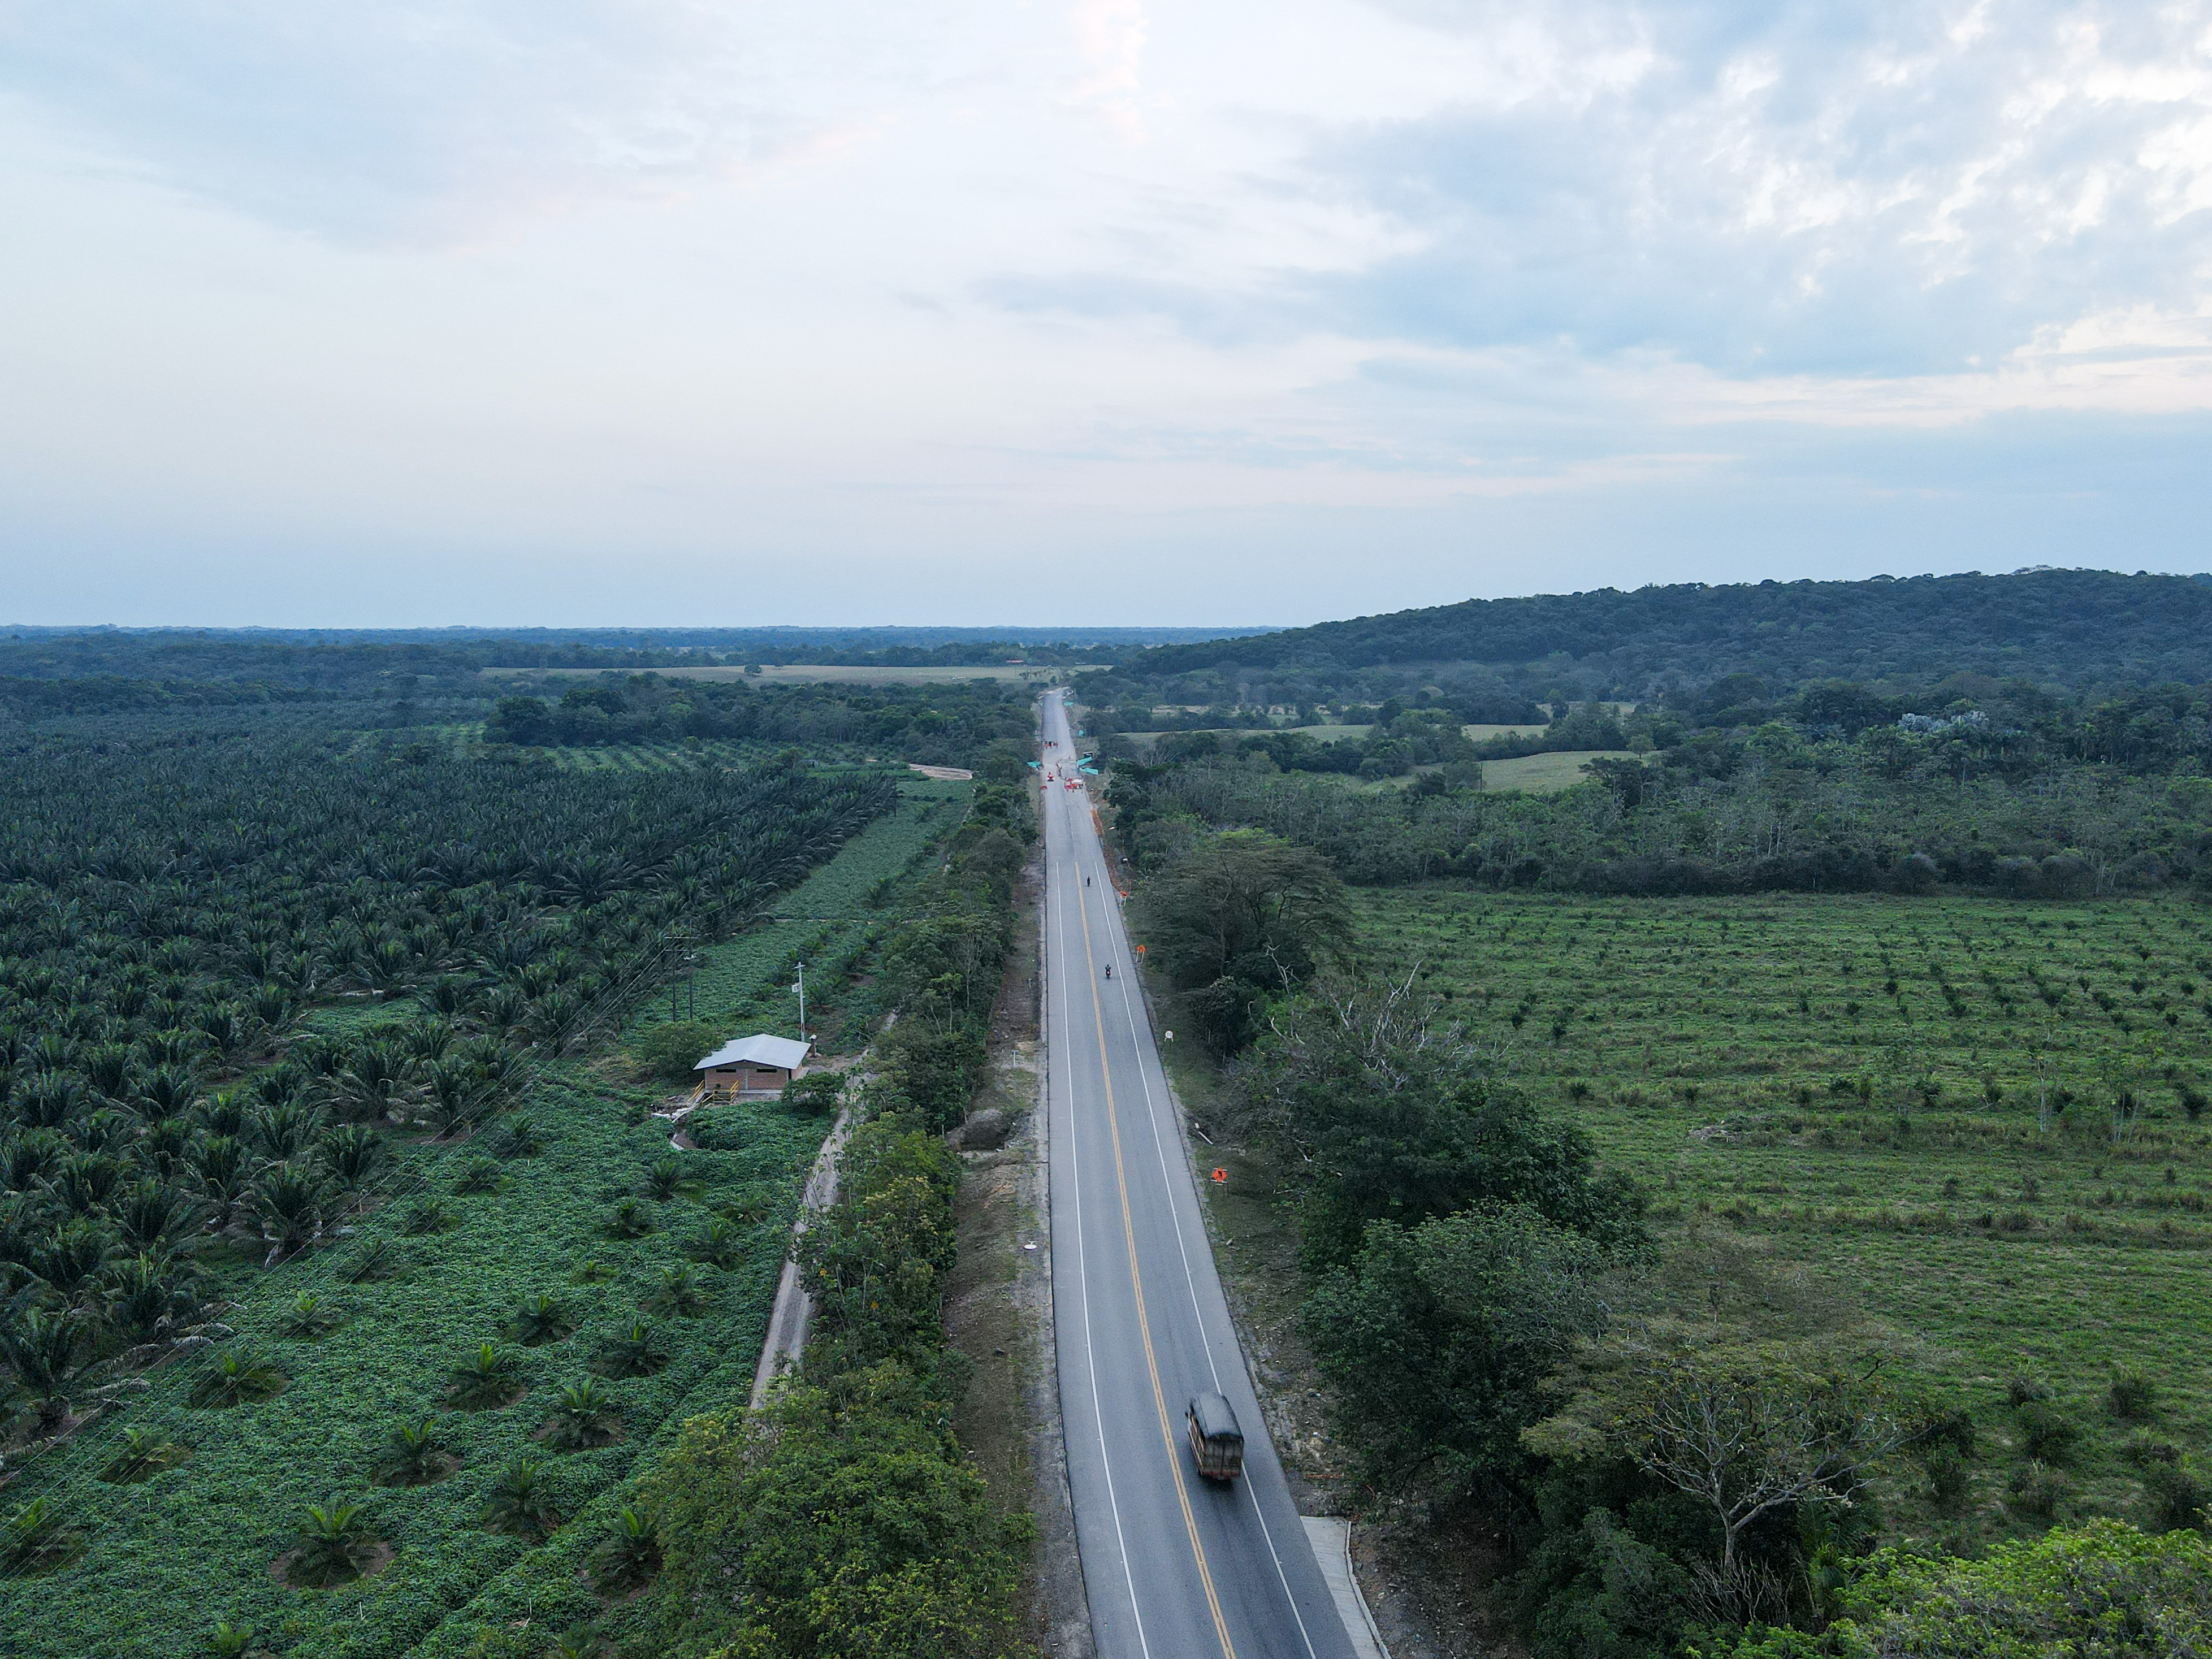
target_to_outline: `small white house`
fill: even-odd
[[[811,1045],[805,1042],[762,1034],[732,1041],[695,1064],[702,1094],[721,1095],[778,1092],[788,1083],[811,1052]]]

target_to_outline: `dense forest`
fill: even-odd
[[[1923,890],[1947,884],[2021,896],[2070,897],[2212,881],[2212,702],[2204,690],[2175,686],[2117,697],[2071,699],[2017,683],[2002,685],[1954,676],[1937,715],[1895,713],[1912,700],[1887,699],[1852,683],[1824,683],[1789,698],[1768,698],[1761,684],[1735,682],[1626,715],[1586,707],[1535,732],[1475,744],[1462,732],[1456,710],[1407,708],[1359,738],[1324,744],[1298,732],[1195,732],[1167,738],[1149,765],[1117,744],[1115,801],[1133,854],[1143,862],[1169,856],[1199,826],[1258,825],[1322,848],[1352,882],[1383,884],[1457,875],[1490,884],[1626,892]],[[1549,796],[1483,790],[1482,757],[1539,751],[1555,744],[1571,753],[1611,751],[1585,763],[1588,785]]]
[[[1755,675],[1779,692],[1833,678],[1922,687],[1960,671],[2074,688],[2212,679],[2212,580],[2082,570],[2033,570],[2007,576],[1968,575],[1707,586],[1693,584],[1463,603],[1200,644],[1169,645],[1127,654],[1114,684],[1172,703],[1306,705],[1380,698],[1426,683],[1461,699],[1637,700],[1741,674]]]

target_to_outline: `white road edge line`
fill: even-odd
[[[1125,980],[1122,992],[1126,1019],[1129,1022],[1131,1040],[1139,1057],[1138,1070],[1147,1103],[1147,1115],[1164,1181],[1168,1186],[1169,1207],[1195,1320],[1202,1340],[1216,1392],[1220,1392],[1220,1379],[1206,1322],[1196,1295],[1195,1281],[1180,1221],[1152,1094],[1146,1072],[1143,1042],[1138,1038],[1133,1005]],[[1243,1483],[1245,1492],[1267,1545],[1284,1592],[1310,1659],[1317,1659],[1317,1654],[1288,1581],[1286,1569],[1249,1480]],[[1267,1432],[1263,1419],[1259,1431]]]
[[[1150,1651],[1114,1486],[1108,1443],[1104,1433],[1091,1331],[1079,1178],[1079,1137],[1075,1122],[1072,1075],[1068,1079],[1069,1126],[1068,1149],[1071,1169],[1078,1279],[1082,1295],[1084,1340],[1102,1468],[1140,1650],[1149,1659]],[[1063,1009],[1062,1031],[1072,1030],[1066,968],[1066,905],[1056,902],[1053,903],[1060,989]],[[1054,1045],[1053,1054],[1069,1054],[1068,1064],[1073,1066],[1072,1054],[1061,1044]]]

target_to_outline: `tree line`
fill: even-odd
[[[957,764],[970,760],[994,742],[1026,747],[1031,724],[1029,690],[993,679],[925,686],[861,686],[832,684],[764,684],[673,678],[647,673],[604,677],[568,688],[556,700],[526,695],[501,698],[483,736],[491,744],[561,746],[678,742],[689,738],[846,745],[905,759]]]

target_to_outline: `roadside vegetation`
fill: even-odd
[[[2212,919],[2191,890],[2207,850],[2201,697],[2179,691],[2071,703],[2033,729],[1948,715],[1821,736],[1802,697],[1747,730],[1724,711],[1551,799],[1479,796],[1444,764],[1393,797],[1285,775],[1262,736],[1112,767],[1115,836],[1139,871],[1137,917],[1175,1025],[1211,1055],[1205,1124],[1296,1238],[1295,1345],[1308,1369],[1279,1384],[1327,1390],[1329,1446],[1300,1462],[1368,1516],[1476,1560],[1484,1628],[1553,1656],[2079,1651],[2118,1624],[2157,1634],[2110,1651],[2185,1652],[2212,1589],[2200,1540],[2212,1492],[2203,1216],[2212,1184]]]

